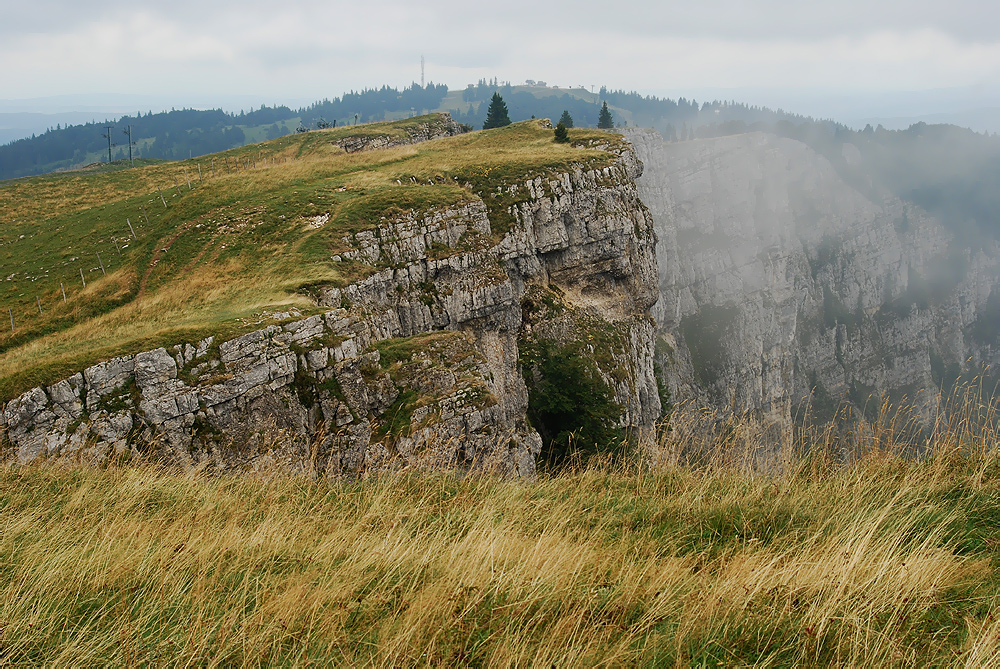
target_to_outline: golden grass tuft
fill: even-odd
[[[650,467],[632,459],[594,461],[586,467],[526,482],[407,471],[352,480],[280,475],[235,478],[166,470],[144,462],[89,469],[55,463],[0,469],[3,512],[0,528],[0,648],[12,664],[428,666],[660,666],[683,665],[842,666],[991,665],[1000,659],[1000,631],[995,610],[1000,592],[1000,467],[995,442],[904,458],[902,448],[879,448],[843,460],[829,443],[800,441],[804,431],[794,437],[787,467],[766,473],[737,459]],[[749,422],[738,440],[769,442],[773,433]],[[886,442],[878,426],[866,428]],[[964,435],[938,432],[940,440]]]

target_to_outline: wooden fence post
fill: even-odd
[[[106,272],[101,259],[99,253],[97,253],[97,259],[98,257],[100,267],[104,276],[106,276]]]
[[[62,282],[60,282],[60,286],[64,303],[68,302],[67,301],[65,290],[64,286]]]
[[[83,286],[83,288],[86,288],[86,283],[85,278],[81,267],[80,270],[80,274]]]

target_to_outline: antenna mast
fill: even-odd
[[[421,88],[425,88],[425,59],[423,55],[421,57]]]

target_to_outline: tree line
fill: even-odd
[[[296,110],[283,106],[266,107],[233,113],[220,110],[202,110],[186,109],[123,116],[115,120],[52,128],[39,135],[14,141],[0,147],[0,180],[15,178],[83,166],[89,162],[106,161],[108,143],[105,127],[111,126],[113,159],[128,158],[128,138],[124,131],[129,125],[136,152],[143,158],[170,160],[184,159],[237,147],[256,141],[273,139],[293,132],[297,123],[306,128],[316,128],[322,123],[370,122],[383,119],[391,112],[419,113],[439,107],[447,91],[447,86],[431,84],[425,87],[415,84],[402,90],[386,87],[346,93],[342,97],[324,100]]]

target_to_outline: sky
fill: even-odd
[[[518,83],[532,78],[561,86],[612,87],[671,97],[735,99],[823,117],[941,112],[941,105],[1000,107],[1000,4],[994,0],[840,0],[655,2],[578,0],[572,3],[507,1],[501,3],[382,1],[243,0],[238,3],[215,3],[202,0],[101,0],[0,0],[0,111],[46,111],[46,106],[101,105],[101,100],[156,100],[176,106],[224,106],[222,99],[240,100],[240,104],[304,104],[350,90],[383,85],[404,86],[420,79],[420,57],[426,57],[426,79],[458,89],[485,76]]]

